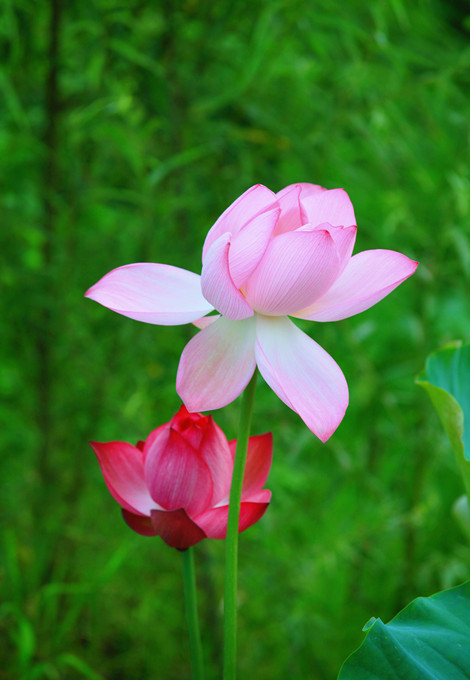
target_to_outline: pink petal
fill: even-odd
[[[387,250],[371,250],[358,253],[351,258],[344,271],[327,292],[311,306],[294,314],[298,317],[318,321],[337,321],[359,313],[369,308],[378,302],[414,273],[419,264],[399,252]]]
[[[327,191],[322,186],[307,183],[295,183],[287,186],[276,194],[276,198],[281,208],[281,214],[273,235],[276,235],[297,229],[308,221],[301,204],[300,197],[305,197],[318,192]]]
[[[161,325],[177,325],[191,322],[210,312],[213,308],[203,296],[201,289],[200,276],[196,274],[180,268],[168,265],[148,263],[137,263],[123,266],[113,270],[107,274],[86,292],[85,296],[90,298],[118,313],[143,322]]]
[[[297,413],[311,430],[324,442],[331,436],[341,422],[348,404],[348,388],[344,377],[339,367],[329,354],[285,317],[277,318],[260,317],[257,318],[256,343],[256,358],[259,369],[264,379],[280,398]]]
[[[333,239],[340,263],[340,267],[337,276],[340,275],[350,260],[356,239],[357,230],[357,226],[345,227],[333,227],[326,223],[314,227],[310,224],[303,225],[296,231],[327,231]]]
[[[328,190],[320,185],[304,182],[298,182],[286,186],[276,194],[276,199],[278,200],[283,197],[291,191],[294,187],[300,189],[301,195],[302,197],[306,197],[316,193],[327,191]]]
[[[253,436],[249,438],[247,457],[244,476],[242,492],[242,500],[260,491],[266,482],[272,464],[273,444],[272,432],[261,435]],[[229,444],[233,460],[234,460],[237,440],[232,440]]]
[[[276,194],[277,201],[281,208],[281,213],[275,228],[273,236],[297,229],[303,224],[303,220],[299,198],[302,189],[301,184],[294,184],[285,188]]]
[[[242,294],[238,289],[231,277],[229,269],[229,255],[231,234],[226,233],[213,243],[206,255],[203,266],[201,277],[201,287],[204,295],[219,312],[229,319],[236,320],[244,319],[253,316],[253,311]]]
[[[272,239],[262,260],[246,284],[246,297],[252,307],[261,314],[274,315],[284,315],[293,313],[316,300],[332,285],[338,273],[340,264],[333,240],[328,231],[298,231],[285,233]]]
[[[158,535],[171,547],[177,548],[179,550],[185,550],[207,537],[202,529],[190,519],[183,509],[179,509],[171,512],[160,511],[158,510],[152,511],[152,521],[155,532]]]
[[[204,461],[210,470],[213,486],[213,493],[211,501],[211,506],[216,504],[229,493],[233,469],[233,461],[228,442],[224,432],[216,424],[210,416],[208,423],[200,448],[200,453]]]
[[[149,443],[147,442],[144,450],[145,458],[145,478],[151,496],[164,510],[171,511],[183,508],[191,514],[197,514],[209,506],[213,493],[213,488],[210,472],[207,465],[195,449],[174,428],[168,428]]]
[[[203,248],[203,261],[204,261],[208,250],[215,241],[226,232],[230,232],[234,236],[241,230],[246,223],[258,214],[276,206],[276,197],[274,193],[266,187],[262,185],[255,185],[250,188],[230,205],[218,219],[208,233]]]
[[[153,536],[157,535],[157,531],[155,530],[150,516],[134,515],[136,514],[131,513],[124,509],[122,509],[122,514],[123,518],[130,528],[134,530],[138,534],[146,536]]]
[[[182,354],[178,370],[176,385],[177,391],[189,411],[204,411],[223,407],[235,399],[245,388],[252,376],[255,369],[254,345],[255,341],[255,321],[253,317],[242,321],[231,321],[222,317],[212,325],[198,333],[186,346]]]
[[[209,538],[220,539],[224,539],[226,536],[228,513],[228,505],[224,505],[219,507],[213,508],[195,517],[194,520],[204,531]],[[258,521],[264,514],[269,504],[271,497],[271,492],[268,490],[264,490],[249,500],[242,501],[240,509],[239,532],[241,532],[248,528]]]
[[[217,314],[216,315],[206,316],[196,320],[192,322],[198,329],[202,329],[206,328],[212,324],[216,320],[221,316]]]
[[[104,443],[94,442],[90,443],[98,459],[105,482],[111,494],[122,507],[132,513],[137,514],[150,515],[150,509],[157,507],[150,495],[145,482],[143,456],[142,452],[137,448],[125,442],[114,441]]]
[[[232,240],[229,255],[229,267],[231,276],[236,287],[241,288],[258,264],[265,252],[272,235],[280,213],[280,207],[275,207],[256,216],[246,224]]]
[[[311,195],[327,191],[326,187],[310,183],[302,182],[297,184],[301,187],[301,198],[305,198]]]
[[[320,192],[315,192],[308,195],[302,194],[300,200],[305,216],[305,222],[309,222],[314,225],[319,225],[324,223],[328,223],[332,226],[349,226],[356,225],[356,221],[352,204],[346,192],[342,189],[333,189]]]

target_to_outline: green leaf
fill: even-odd
[[[340,670],[338,680],[437,680],[442,679],[469,680],[470,664],[470,581],[460,586],[436,594],[426,598],[422,597],[415,599],[390,622],[385,625],[380,619],[372,620],[367,624],[368,628],[367,636],[359,649],[349,656]]]
[[[416,378],[416,383],[422,386],[428,393],[436,409],[456,455],[466,486],[467,492],[470,496],[470,427],[464,428],[465,422],[470,423],[470,345],[462,345],[455,343],[430,355],[427,360],[425,370]]]
[[[469,499],[467,495],[461,495],[455,502],[452,509],[455,518],[461,529],[470,541],[470,516]]]

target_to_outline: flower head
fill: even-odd
[[[343,189],[328,190],[316,185],[300,183],[287,187],[276,194],[261,185],[252,186],[222,214],[208,233],[203,247],[201,276],[170,265],[144,263],[128,265],[111,271],[87,291],[86,295],[120,314],[152,324],[171,325],[192,322],[202,330],[190,341],[182,353],[177,376],[177,391],[190,412],[220,408],[233,401],[247,385],[257,365],[264,379],[281,399],[300,416],[311,430],[325,442],[341,422],[348,404],[348,389],[343,373],[332,357],[293,323],[288,316],[322,322],[343,319],[368,309],[415,272],[418,263],[398,252],[387,250],[371,250],[352,255],[357,229],[352,203]],[[205,316],[215,309],[221,316]]]
[[[138,533],[149,536],[160,535],[168,545],[184,550],[205,538],[224,538],[226,533],[230,490],[236,441],[228,442],[223,432],[214,422],[212,417],[189,412],[183,405],[172,420],[151,432],[146,441],[133,446],[125,442],[91,443],[99,462],[108,490],[121,506],[124,519],[131,528]],[[261,518],[270,502],[271,492],[263,488],[271,466],[272,456],[272,434],[268,434],[250,437],[242,493],[239,530],[243,531]]]

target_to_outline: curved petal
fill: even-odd
[[[248,503],[266,503],[270,501],[272,494],[270,490],[266,489],[263,489],[256,492],[250,494],[245,497],[244,501]]]
[[[111,494],[123,508],[134,514],[150,515],[150,510],[157,505],[151,497],[145,481],[144,472],[143,454],[139,449],[125,442],[114,441],[105,443],[89,442],[96,455],[106,484]]]
[[[413,274],[418,266],[417,262],[398,252],[387,250],[371,250],[358,253],[351,258],[344,271],[327,292],[312,305],[303,310],[297,312],[292,316],[318,321],[337,321],[357,314],[371,307],[382,299]]]
[[[338,275],[338,278],[344,270],[351,257],[356,238],[357,230],[357,226],[343,227],[333,227],[326,223],[313,228],[313,231],[320,230],[328,231],[333,240],[339,258],[340,264]],[[312,230],[310,225],[305,225],[297,231],[308,231]]]
[[[228,516],[228,504],[217,508],[212,508],[194,518],[194,520],[201,528],[208,538],[220,539],[224,539],[226,536]]]
[[[277,191],[276,197],[278,200],[284,197],[288,193],[295,187],[299,189],[302,197],[306,197],[319,192],[327,191],[327,189],[322,186],[306,182],[296,182],[288,185],[278,192]]]
[[[300,195],[302,187],[300,183],[286,187],[275,195],[281,208],[281,213],[275,228],[273,235],[274,236],[297,229],[304,223],[300,202]]]
[[[256,320],[252,318],[241,321],[231,321],[222,317],[209,327],[201,331],[188,343],[183,351],[178,368],[176,387],[179,395],[190,412],[210,410],[223,407],[235,399],[245,388],[252,376],[256,366],[254,349]]]
[[[245,468],[242,491],[242,500],[260,491],[266,482],[272,464],[273,446],[273,440],[272,433],[267,433],[262,435],[253,436],[249,438],[246,464]],[[232,458],[234,461],[237,440],[233,440],[229,444]]]
[[[154,536],[158,535],[156,530],[154,529],[152,521],[150,516],[136,515],[130,512],[125,509],[122,509],[122,515],[124,520],[129,527],[137,533],[141,535],[148,536]]]
[[[208,232],[203,248],[203,262],[211,245],[222,235],[227,232],[231,233],[235,236],[247,222],[261,212],[268,210],[276,205],[276,197],[274,193],[265,186],[259,184],[253,186],[246,191],[231,204],[222,214]]]
[[[145,472],[145,461],[147,453],[151,448],[156,440],[162,436],[162,433],[169,432],[170,427],[170,423],[164,423],[152,431],[148,436],[145,442],[144,441],[141,447],[139,442],[138,447],[142,452],[144,467]]]
[[[197,451],[199,457],[208,466],[213,487],[212,497],[207,505],[215,505],[223,498],[230,488],[233,466],[233,461],[228,442],[222,429],[216,424],[211,416],[204,416],[199,413],[189,413],[183,404],[178,412],[171,420],[171,427],[178,432],[193,449]]]
[[[348,389],[343,373],[332,357],[308,336],[299,329],[286,317],[277,318],[257,317],[256,358],[259,369],[264,379],[279,397],[299,415],[313,433],[324,442],[333,434],[344,416],[348,403]]]
[[[205,416],[199,413],[189,413],[183,403],[178,412],[172,418],[169,425],[182,436],[193,449],[199,451],[205,432],[210,421],[210,416]]]
[[[217,504],[230,490],[231,481],[233,470],[233,461],[228,442],[224,432],[216,424],[211,417],[209,417],[207,427],[202,441],[200,447],[200,454],[210,471],[213,485],[213,493],[211,501],[211,505]]]
[[[276,194],[276,198],[281,208],[281,214],[273,235],[278,235],[286,232],[295,230],[309,221],[302,206],[300,199],[301,196],[305,197],[318,192],[326,191],[326,189],[318,185],[307,183],[296,183],[287,186]]]
[[[342,189],[338,188],[321,192],[315,192],[306,195],[302,192],[300,200],[305,216],[305,221],[317,225],[324,223],[328,223],[332,226],[351,226],[356,225],[356,221],[352,204],[347,193]]]
[[[183,508],[190,514],[196,514],[209,507],[213,493],[213,487],[209,468],[196,450],[174,428],[170,428],[157,437],[145,448],[145,477],[148,489],[152,497],[164,510],[171,511]]]
[[[216,315],[206,316],[196,320],[192,322],[197,328],[201,330],[208,327],[209,326],[216,320],[221,316],[217,313]]]
[[[275,207],[256,216],[246,224],[232,240],[229,255],[229,264],[230,274],[236,287],[241,288],[258,264],[263,256],[270,240],[280,213],[280,207]]]
[[[200,276],[184,269],[164,264],[138,263],[123,266],[113,270],[103,277],[84,294],[113,311],[133,319],[152,324],[163,325],[178,325],[192,322],[210,312],[213,308],[204,297],[201,291]]]
[[[151,515],[153,526],[156,534],[160,536],[169,546],[181,550],[185,550],[207,537],[202,529],[190,519],[183,509],[179,509],[169,512],[154,510]]]
[[[204,531],[209,538],[222,539],[226,537],[228,514],[228,505],[224,505],[219,507],[213,508],[195,517],[194,520]],[[269,504],[271,497],[271,491],[264,490],[256,495],[255,499],[245,500],[241,502],[240,511],[239,532],[244,531],[258,521],[264,514]]]
[[[297,184],[299,184],[301,188],[301,198],[305,198],[314,194],[323,192],[328,191],[325,187],[310,183],[302,182]]]
[[[299,230],[294,232],[289,232],[272,239],[262,260],[246,284],[246,297],[252,307],[261,314],[280,316],[293,313],[316,300],[331,286],[338,274],[340,263],[334,242],[327,230],[303,231]]]
[[[212,244],[204,260],[201,277],[201,287],[205,298],[222,314],[230,320],[239,320],[253,316],[253,310],[235,284],[230,274],[229,265],[229,257],[231,234],[226,232]]]

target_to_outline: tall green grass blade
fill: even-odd
[[[100,674],[96,672],[85,662],[74,654],[67,653],[60,655],[57,659],[57,663],[61,666],[71,668],[80,673],[80,675],[90,680],[104,680],[104,677]]]

